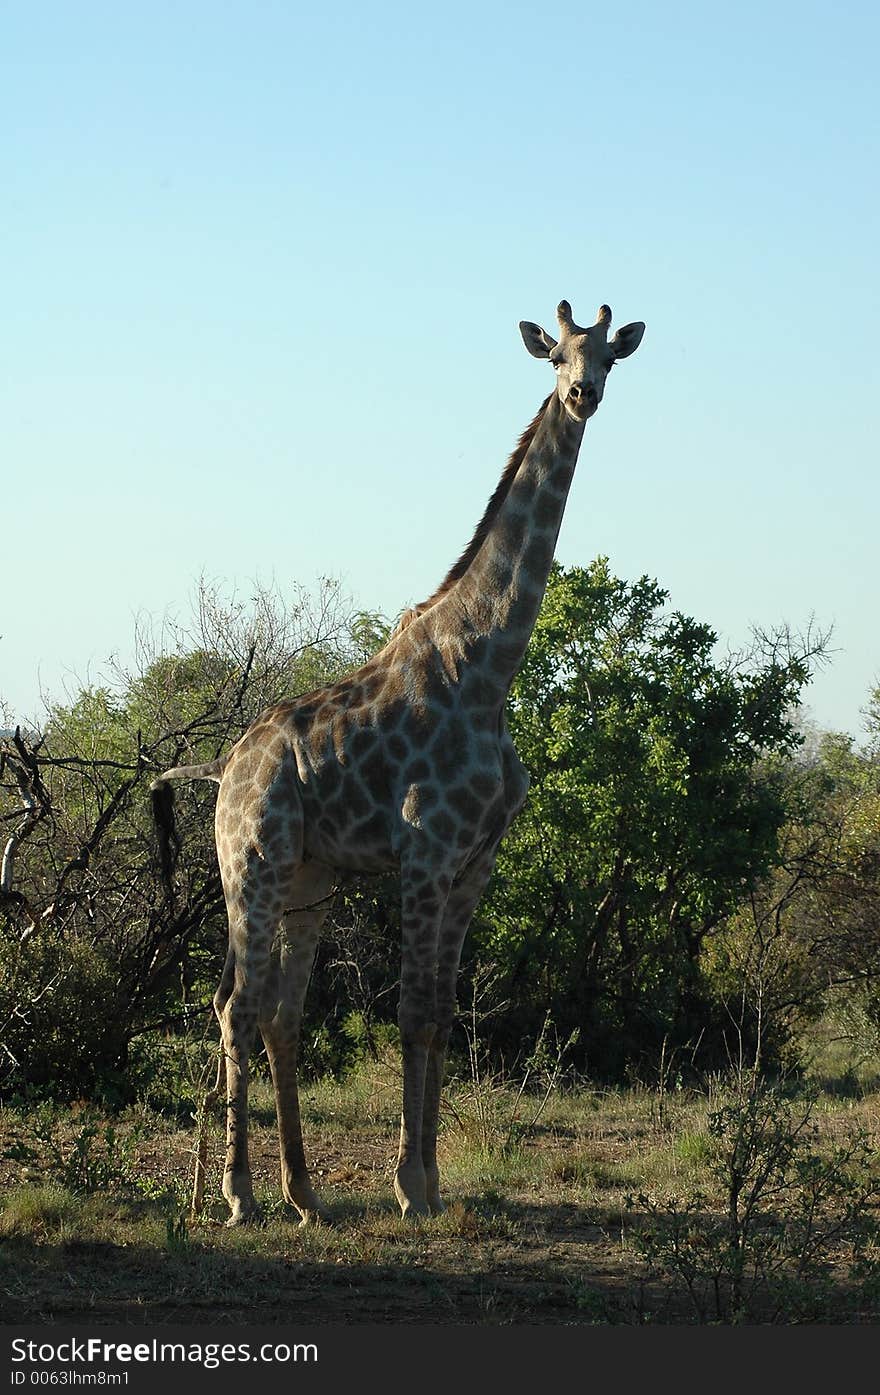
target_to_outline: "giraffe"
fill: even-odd
[[[406,614],[383,649],[347,678],[264,711],[227,754],[208,765],[168,769],[153,784],[154,808],[167,855],[172,824],[170,783],[179,778],[211,779],[219,784],[215,822],[216,845],[229,921],[229,947],[214,1005],[221,1029],[226,1074],[227,1140],[223,1189],[233,1226],[258,1216],[248,1158],[248,1071],[258,1027],[266,1048],[275,1091],[283,1195],[305,1222],[330,1216],[313,1189],[304,1154],[297,1087],[297,1062],[302,1009],[320,929],[340,874],[397,869],[401,882],[402,952],[398,1018],[403,1062],[402,1110],[394,1189],[403,1217],[443,1211],[436,1152],[438,1116],[445,1056],[456,1009],[456,981],[465,932],[492,870],[500,842],[525,801],[529,779],[506,728],[505,702],[538,615],[586,422],[599,406],[611,366],[637,349],[645,328],[640,322],[624,326],[608,340],[611,311],[603,304],[592,327],[579,327],[566,300],[558,306],[559,340],[531,321],[519,325],[528,353],[551,362],[556,385],[520,438],[468,546],[432,596]]]

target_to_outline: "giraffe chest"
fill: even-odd
[[[503,819],[512,797],[505,753],[497,735],[476,730],[452,716],[425,729],[404,727],[390,734],[366,726],[341,748],[329,742],[320,750],[302,748],[298,753],[306,854],[334,866],[366,871],[388,869],[416,852],[430,862],[461,866]]]

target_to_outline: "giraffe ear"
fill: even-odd
[[[523,321],[518,325],[526,348],[531,355],[537,358],[548,358],[552,350],[556,347],[557,341],[538,325],[532,322]]]
[[[645,326],[644,322],[635,322],[619,328],[609,343],[609,347],[613,352],[616,360],[629,356],[638,348],[644,334]]]

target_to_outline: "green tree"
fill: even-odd
[[[826,1014],[835,1022],[835,1034],[857,1043],[866,1054],[876,1056],[880,1047],[880,792],[880,723],[869,720],[869,743],[861,750],[847,733],[812,733],[801,754],[785,768],[787,819],[781,831],[775,866],[733,915],[724,935],[711,946],[708,966],[732,1022],[751,1024],[746,1034],[755,1039],[755,1053],[770,1060],[797,1059],[810,1024]]]
[[[782,780],[772,761],[794,751],[800,739],[790,714],[809,675],[811,645],[796,646],[781,633],[748,658],[715,660],[716,635],[708,626],[664,608],[668,594],[647,577],[631,584],[614,577],[603,557],[587,568],[554,569],[526,659],[511,694],[510,731],[532,779],[529,800],[501,851],[491,892],[480,914],[471,953],[502,966],[517,1010],[509,1015],[519,1036],[527,1016],[533,1031],[550,1008],[563,1034],[579,1026],[587,1063],[609,1074],[654,1058],[664,1039],[681,1047],[712,1028],[711,993],[700,964],[704,944],[771,867],[785,813]]]

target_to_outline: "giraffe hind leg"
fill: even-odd
[[[282,1190],[285,1200],[298,1210],[302,1225],[317,1219],[328,1220],[332,1217],[314,1191],[308,1172],[303,1144],[297,1081],[297,1067],[303,1004],[317,946],[321,926],[327,914],[334,881],[333,870],[311,862],[298,870],[291,897],[292,907],[284,916],[273,951],[273,971],[269,978],[260,1016],[260,1028],[268,1057],[274,1085],[279,1136]]]
[[[265,1015],[264,1003],[281,969],[273,951],[279,922],[291,903],[290,895],[302,858],[302,816],[295,784],[283,770],[258,805],[241,800],[240,782],[222,783],[217,807],[217,846],[229,920],[229,951],[215,1002],[225,1053],[227,1096],[227,1139],[223,1191],[232,1212],[227,1224],[236,1225],[259,1217],[259,1210],[254,1197],[248,1147],[248,1090],[249,1066],[258,1024]],[[265,832],[270,815],[275,821],[274,838]]]
[[[226,1156],[223,1180],[223,1193],[230,1207],[230,1216],[226,1224],[233,1226],[259,1219],[260,1212],[254,1196],[248,1149],[248,1086],[249,1068],[256,1028],[260,983],[259,963],[252,954],[238,954],[230,947],[220,985],[214,998],[214,1007],[220,1025],[226,1072],[227,1132]]]

